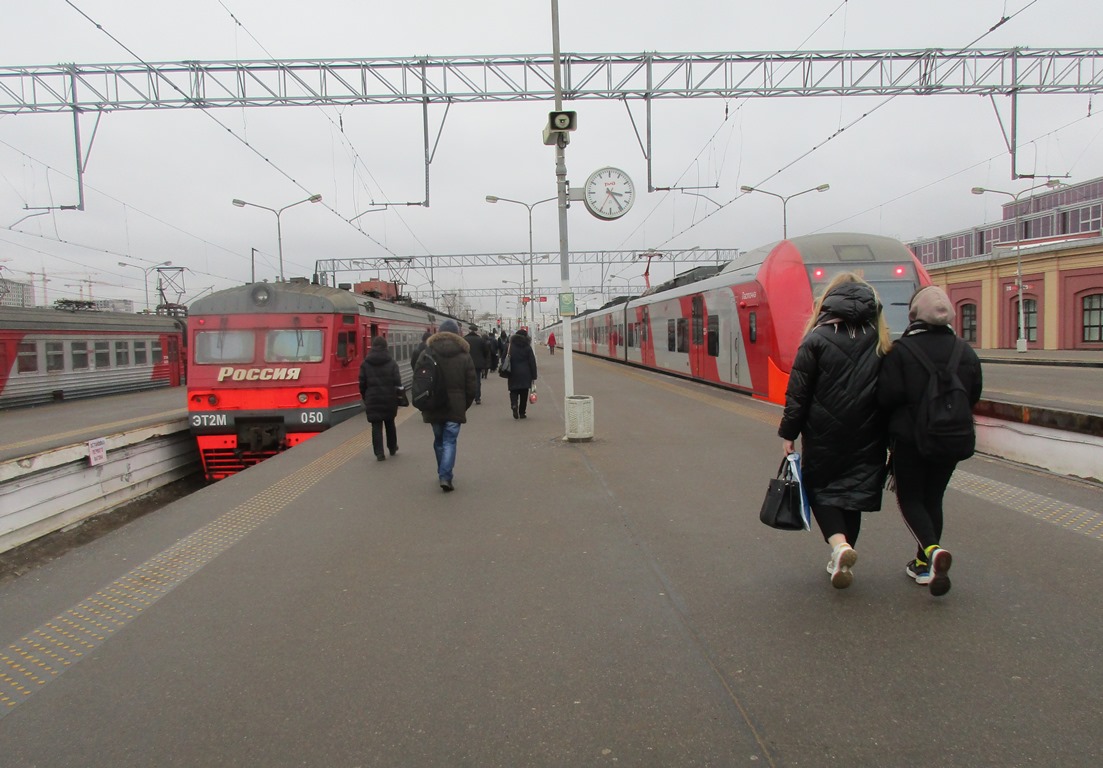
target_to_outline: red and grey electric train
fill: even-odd
[[[854,271],[875,287],[879,295],[890,328],[896,336],[906,328],[908,300],[919,286],[931,284],[929,275],[907,247],[894,239],[866,234],[833,233],[794,237],[743,254],[722,268],[700,268],[654,288],[645,295],[624,300],[574,318],[571,326],[573,350],[729,387],[777,403],[783,403],[790,370],[817,293],[840,271]]]
[[[1,307],[0,312],[0,409],[180,385],[184,375],[184,320],[170,317],[84,310],[72,311],[50,309]]]
[[[206,479],[213,480],[227,477],[308,439],[363,410],[358,387],[358,368],[369,350],[371,337],[384,336],[408,386],[413,373],[408,359],[426,330],[433,330],[448,316],[426,307],[359,295],[347,290],[310,284],[303,278],[287,282],[251,284],[224,290],[195,301],[189,311],[188,403],[190,432],[196,437]]]

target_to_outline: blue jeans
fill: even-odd
[[[461,426],[459,422],[448,421],[443,423],[431,423],[434,435],[434,451],[436,456],[438,468],[438,476],[441,481],[451,482],[453,478],[453,471],[456,459],[456,449]]]

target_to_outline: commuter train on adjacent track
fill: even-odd
[[[172,317],[83,310],[72,311],[52,309],[0,307],[0,408],[16,407],[180,385],[184,377],[184,319]]]
[[[931,284],[929,275],[907,247],[894,239],[874,235],[835,233],[794,237],[748,252],[722,267],[697,268],[638,297],[618,300],[572,319],[572,350],[732,388],[775,403],[783,403],[790,371],[816,296],[831,278],[841,271],[854,271],[874,286],[879,295],[890,328],[896,336],[906,328],[908,301],[918,287]],[[562,340],[562,329],[559,325],[549,328]]]
[[[227,477],[308,439],[363,411],[358,385],[358,371],[375,335],[387,338],[391,355],[399,364],[405,386],[412,380],[411,355],[425,331],[433,331],[449,316],[422,305],[394,302],[294,279],[288,282],[250,284],[217,292],[194,302],[189,311],[188,405],[190,432],[195,436],[207,480]]]

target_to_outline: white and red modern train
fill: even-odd
[[[436,331],[438,323],[450,317],[428,307],[374,298],[342,289],[313,285],[302,278],[287,282],[250,284],[217,292],[194,302],[189,311],[188,405],[190,430],[196,438],[207,480],[227,477],[308,439],[363,410],[358,387],[358,370],[374,336],[384,336],[408,386],[413,374],[409,358],[426,330]]]
[[[184,372],[184,320],[170,317],[84,310],[72,311],[49,309],[1,307],[0,312],[0,408],[25,406],[78,398],[99,396],[182,384]]]
[[[642,296],[619,300],[572,319],[572,350],[741,390],[768,401],[783,403],[790,370],[817,293],[839,271],[854,271],[874,286],[879,295],[890,328],[896,336],[906,328],[908,299],[919,286],[930,284],[930,277],[908,248],[892,238],[864,234],[835,233],[794,237],[748,252],[721,268],[699,268],[659,286]],[[556,325],[544,331],[554,331],[562,341],[562,329]]]

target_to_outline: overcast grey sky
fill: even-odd
[[[282,215],[286,275],[309,275],[316,259],[527,251],[527,214],[522,206],[485,203],[486,194],[533,202],[555,195],[554,151],[539,140],[551,103],[458,104],[449,111],[430,171],[432,207],[402,207],[361,217],[364,235],[342,221],[366,209],[370,200],[419,201],[425,196],[420,108],[401,106],[312,107],[217,110],[217,117],[272,162],[267,163],[197,109],[105,114],[98,128],[85,177],[87,210],[34,217],[0,233],[4,276],[27,280],[27,272],[47,272],[50,298],[77,297],[81,280],[91,280],[94,297],[143,299],[140,273],[116,266],[120,258],[148,266],[166,260],[187,268],[185,300],[210,286],[220,289],[249,279],[251,249],[256,247],[258,279],[276,277],[276,218],[266,211],[231,206],[233,197],[278,209],[305,196],[284,174],[324,197],[325,206],[303,205]],[[975,184],[1014,191],[1030,185],[1013,181],[999,123],[988,98],[898,97],[828,143],[825,139],[881,103],[881,98],[848,98],[663,101],[654,105],[653,175],[656,186],[717,185],[708,197],[727,204],[745,183],[787,194],[829,182],[829,192],[803,196],[789,203],[789,232],[860,231],[911,239],[999,219],[1001,197],[969,195]],[[37,0],[4,7],[0,66],[133,61],[105,30],[146,61],[395,57],[548,53],[551,49],[549,0],[411,0],[407,2],[252,0]],[[1015,17],[977,43],[977,48],[1099,47],[1103,6],[1098,0],[848,0],[586,2],[560,0],[561,47],[566,52],[958,49],[983,35],[1004,16]],[[577,203],[569,212],[571,249],[753,248],[781,237],[781,203],[768,196],[751,194],[718,211],[706,198],[646,191],[646,164],[623,103],[578,102],[580,125],[566,153],[571,186],[580,186],[592,169],[619,166],[634,178],[641,194],[629,216],[612,223],[598,222]],[[23,207],[74,203],[72,117],[34,114],[0,117],[0,228],[26,215]],[[1070,175],[1073,182],[1103,176],[1103,106],[1084,96],[1022,97],[1019,108],[1020,172]],[[502,279],[521,280],[521,267],[436,271],[438,289],[503,287]],[[556,207],[549,202],[533,210],[536,251],[558,251]],[[642,286],[642,264],[614,268],[618,285]],[[554,296],[560,269],[537,266],[537,287]],[[572,267],[574,285],[595,285],[601,278],[598,267]],[[673,267],[657,262],[651,275],[666,280]],[[434,134],[445,112],[433,107],[429,115]],[[414,286],[429,279],[421,269],[408,276]],[[342,281],[372,277],[370,272],[339,275]],[[81,119],[86,144],[95,119]],[[644,114],[638,102],[631,107],[639,124]]]

